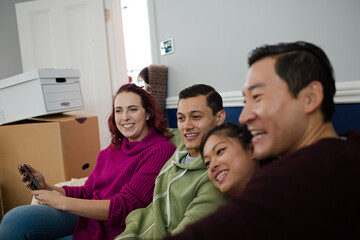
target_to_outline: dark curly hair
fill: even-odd
[[[108,126],[111,133],[111,143],[114,148],[119,148],[124,137],[122,133],[118,129],[116,125],[115,118],[114,102],[117,95],[123,92],[131,92],[136,94],[140,96],[141,100],[142,106],[145,110],[145,112],[149,114],[149,119],[147,122],[148,127],[152,127],[159,134],[169,139],[173,136],[169,131],[166,125],[166,120],[158,107],[156,98],[148,92],[138,86],[134,84],[126,84],[121,86],[113,98],[112,112],[108,119]]]

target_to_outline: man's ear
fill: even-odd
[[[320,108],[324,97],[322,84],[318,81],[313,81],[306,87],[305,92],[305,103],[304,107],[305,113],[310,113],[319,108]]]
[[[254,154],[254,145],[253,147],[252,143],[250,143],[248,149],[247,149],[249,153],[250,154],[253,161],[256,161],[256,158]]]
[[[254,154],[254,145],[253,147],[252,143],[250,143],[247,150],[250,155],[252,161],[254,161],[256,165],[256,168],[260,167],[259,166],[259,162],[256,158]]]
[[[216,115],[217,115],[217,126],[218,126],[224,123],[226,116],[226,114],[224,110],[220,110]]]

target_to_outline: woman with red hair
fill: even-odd
[[[132,210],[145,207],[151,202],[156,178],[162,167],[175,151],[175,146],[167,140],[172,137],[165,124],[165,119],[160,111],[155,98],[149,93],[134,84],[126,84],[120,88],[113,99],[113,110],[108,120],[108,124],[112,137],[110,146],[99,153],[97,163],[94,169],[83,186],[79,187],[64,186],[60,188],[47,184],[42,174],[30,166],[26,164],[43,189],[31,192],[41,205],[21,206],[13,209],[5,215],[0,226],[0,237],[6,239],[105,239],[113,239],[125,229],[125,218]],[[29,187],[31,182],[26,181],[26,176],[22,175],[21,180]]]

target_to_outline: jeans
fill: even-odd
[[[51,207],[44,205],[25,205],[13,209],[6,213],[0,224],[0,239],[3,240],[34,239],[38,240],[45,239],[57,239],[61,238],[62,240],[71,239],[79,216],[63,211],[57,210]]]

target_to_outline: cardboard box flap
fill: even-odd
[[[77,122],[81,124],[85,122],[86,121],[88,116],[84,115],[76,114],[69,114],[59,113],[61,114],[56,114],[46,115],[38,117],[30,118],[29,119],[33,121],[46,122],[61,122],[72,121],[75,119]]]

